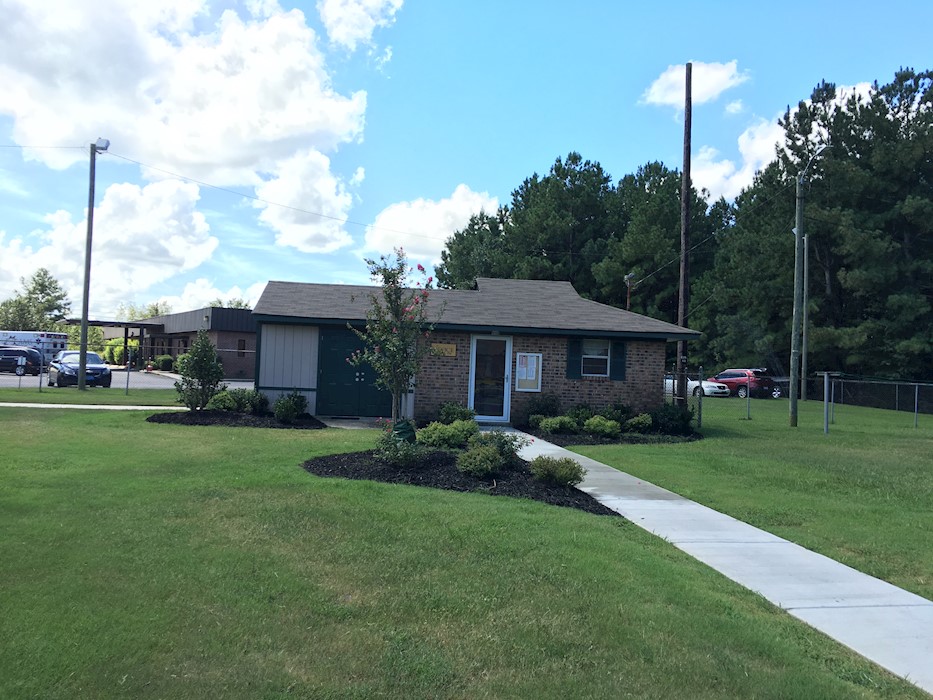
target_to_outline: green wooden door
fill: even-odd
[[[364,416],[371,417],[391,415],[391,394],[374,386],[376,374],[368,365],[356,367],[348,363],[347,359],[353,352],[362,349],[362,343],[352,331],[342,328],[322,328],[320,332],[317,403],[316,411],[319,415],[342,416]]]

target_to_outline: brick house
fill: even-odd
[[[205,330],[216,349],[223,366],[225,379],[253,379],[256,363],[256,329],[251,310],[219,307],[207,307],[201,309],[149,318],[144,320],[149,329],[142,343],[143,356],[147,359],[162,355],[170,355],[174,358],[187,352],[200,330]]]
[[[532,397],[556,393],[565,408],[584,402],[595,408],[619,401],[638,410],[652,409],[663,403],[663,378],[667,342],[700,337],[696,331],[581,298],[569,282],[480,278],[474,290],[432,290],[428,304],[429,318],[444,310],[429,341],[435,353],[428,355],[404,404],[405,413],[419,421],[434,419],[441,404],[452,400],[475,409],[479,420],[505,423],[522,421]],[[273,400],[283,393],[298,391],[307,397],[312,414],[330,416],[389,416],[391,402],[388,393],[373,387],[374,373],[349,365],[345,360],[361,343],[346,325],[362,326],[377,287],[281,282],[271,281],[253,311],[257,329],[256,388]]]

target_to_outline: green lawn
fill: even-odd
[[[116,385],[108,389],[94,387],[82,392],[71,386],[63,389],[45,387],[41,391],[37,388],[0,388],[0,403],[45,403],[68,404],[121,405],[162,406],[179,406],[177,401],[178,393],[175,389],[133,389],[127,394],[124,389]]]
[[[622,520],[505,498],[312,477],[298,466],[314,455],[369,448],[375,431],[302,431],[182,427],[145,423],[145,414],[0,407],[0,587],[3,613],[0,617],[0,698],[210,697],[241,698],[513,698],[926,697],[918,689],[885,673],[672,547]]]
[[[933,416],[921,416],[915,430],[913,414],[839,405],[828,435],[823,432],[822,402],[800,402],[798,428],[788,428],[788,401],[752,400],[752,420],[746,420],[746,403],[737,399],[707,399],[703,405],[704,441],[678,445],[578,447],[576,451],[792,541],[932,600],[933,595]]]

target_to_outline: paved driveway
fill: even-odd
[[[129,389],[173,389],[177,375],[131,371],[129,375]],[[45,390],[46,386],[46,375],[18,377],[10,373],[0,373],[0,387],[12,387],[37,388],[40,384]],[[117,370],[113,372],[111,390],[125,390],[127,386],[127,372],[123,370]],[[229,388],[253,388],[253,381],[231,380],[225,382]],[[47,391],[58,391],[59,387],[48,387]],[[66,391],[74,387],[69,387],[61,391]]]

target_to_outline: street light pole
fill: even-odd
[[[111,143],[106,139],[100,138],[94,143],[90,144],[89,201],[88,205],[86,242],[80,339],[79,354],[79,373],[77,379],[77,389],[86,390],[86,375],[87,357],[89,293],[94,209],[95,197],[95,177],[96,157],[97,153],[106,151]]]

